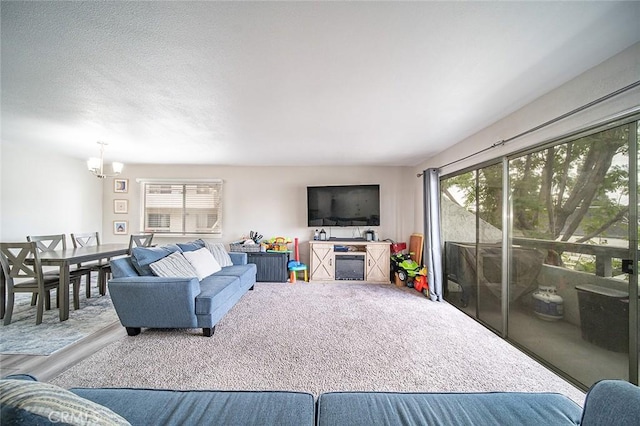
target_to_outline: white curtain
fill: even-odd
[[[424,206],[425,252],[430,299],[434,301],[443,301],[443,295],[442,248],[440,230],[440,197],[439,174],[438,169],[426,169],[423,174]]]

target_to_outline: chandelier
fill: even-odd
[[[97,178],[103,179],[107,177],[111,177],[119,175],[122,171],[123,167],[123,163],[117,162],[113,162],[111,166],[113,173],[111,174],[106,174],[104,170],[104,150],[107,143],[102,141],[97,142],[100,146],[100,158],[92,157],[87,161],[87,166],[89,171],[93,173]]]

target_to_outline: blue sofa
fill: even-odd
[[[228,253],[233,265],[224,267],[219,271],[200,280],[195,277],[187,278],[165,277],[155,276],[149,266],[153,263],[175,252],[190,251],[203,247],[200,243],[183,244],[146,248],[138,247],[133,249],[131,256],[111,260],[112,279],[108,283],[109,292],[118,317],[130,336],[134,336],[140,333],[142,328],[202,328],[205,336],[211,337],[215,330],[215,326],[221,319],[240,299],[248,290],[252,290],[256,280],[256,264],[248,264],[246,253],[233,252]]]
[[[403,393],[381,392],[334,392],[321,394],[317,401],[317,426],[347,425],[351,426],[394,425],[485,425],[523,425],[540,426],[544,425],[625,426],[640,425],[640,388],[627,382],[619,380],[604,380],[593,385],[586,396],[583,409],[563,395],[551,393],[494,392],[490,393]]]
[[[41,384],[29,375],[17,375],[0,380],[0,414],[3,425],[26,424],[48,425],[68,423],[63,420],[81,419],[91,423],[133,425],[282,425],[353,426],[364,425],[526,425],[637,426],[640,422],[640,388],[621,380],[607,380],[594,384],[587,394],[583,408],[562,395],[551,393],[404,393],[382,392],[334,392],[321,394],[316,401],[310,393],[282,391],[187,391],[125,388],[73,388],[68,391],[49,384]]]

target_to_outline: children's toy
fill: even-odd
[[[290,238],[280,237],[274,237],[269,240],[269,246],[267,251],[280,252],[285,252],[289,251],[288,246],[286,246],[292,242]]]
[[[415,289],[424,293],[424,289],[427,288],[426,277],[426,268],[421,266],[411,258],[410,254],[401,253],[397,253],[391,256],[392,266],[393,273],[397,273],[399,279],[404,282],[407,286],[411,288],[417,285],[420,287]],[[428,293],[428,289],[427,291],[426,296]]]
[[[393,277],[397,273],[399,273],[401,281],[406,281],[407,275],[406,277],[406,272],[402,271],[401,270],[400,264],[406,260],[410,260],[409,254],[398,252],[391,254],[391,276]]]
[[[254,241],[257,245],[258,244],[262,241],[263,235],[258,233],[257,231],[250,231],[250,239]]]
[[[406,258],[410,257],[404,253],[407,247],[407,244],[403,242],[401,243],[396,243],[392,240],[386,240],[391,242],[391,247],[390,270],[390,280],[394,281],[396,273],[399,269],[398,264]]]
[[[398,273],[401,279],[406,282],[407,286],[411,288],[413,285],[414,278],[420,274],[421,268],[419,264],[413,260],[409,258],[402,261],[399,265],[399,269]]]
[[[429,291],[426,274],[426,268],[422,268],[419,274],[414,279],[414,287],[417,291],[421,292],[427,297],[429,297]]]
[[[297,274],[300,270],[304,272],[304,281],[307,282],[308,278],[307,265],[300,262],[299,257],[299,249],[298,238],[295,238],[294,247],[295,260],[289,261],[287,265],[290,273],[290,283],[296,283]]]

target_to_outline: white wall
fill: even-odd
[[[563,136],[640,106],[640,87],[632,90],[560,122],[496,148],[450,166],[442,167],[443,165],[526,131],[640,80],[640,42],[631,47],[536,100],[521,109],[418,165],[414,170],[414,175],[428,168],[441,168],[441,174],[447,174],[518,150]],[[423,197],[422,192],[422,179],[416,179],[414,183],[415,207],[416,212],[414,226],[422,226]]]
[[[88,232],[102,229],[102,182],[88,172],[84,161],[62,156],[58,154],[29,149],[2,141],[0,167],[0,241],[25,241],[27,235],[39,235],[78,232]],[[71,244],[69,236],[66,243]]]
[[[188,165],[126,165],[121,178],[129,179],[129,193],[113,193],[113,179],[106,179],[103,198],[104,206],[103,241],[108,242],[127,242],[129,237],[113,234],[113,220],[128,220],[131,232],[140,232],[140,185],[135,182],[140,178],[223,178],[223,237],[219,241],[226,243],[235,241],[252,230],[262,233],[266,238],[281,236],[293,238],[298,237],[301,244],[300,253],[302,261],[308,261],[308,240],[312,238],[314,228],[307,227],[307,210],[306,189],[308,185],[369,184],[381,184],[381,226],[372,228],[377,230],[382,240],[388,238],[407,242],[410,234],[416,230],[406,225],[413,223],[413,211],[410,207],[411,186],[406,184],[409,169],[400,167],[244,167]],[[324,229],[333,236],[356,237],[357,227],[333,227]],[[127,199],[129,203],[129,214],[113,214],[113,199]],[[154,238],[155,243],[186,241],[194,238],[182,236],[173,238]],[[360,235],[367,227],[359,227]]]
[[[306,185],[381,184],[381,227],[374,227],[382,239],[388,238],[398,241],[407,241],[410,234],[419,230],[412,229],[414,211],[410,208],[411,186],[407,184],[410,169],[399,167],[239,167],[164,165],[126,165],[121,178],[129,179],[129,192],[114,194],[112,177],[101,181],[88,172],[84,161],[3,142],[0,152],[0,241],[24,241],[27,235],[35,235],[78,232],[100,231],[103,242],[128,242],[128,236],[113,235],[113,220],[129,220],[129,232],[137,232],[140,228],[140,193],[136,178],[220,178],[224,180],[223,243],[234,241],[253,230],[263,233],[265,237],[284,236],[301,239],[301,259],[308,262],[308,240],[312,238],[313,228],[306,227]],[[366,229],[332,227],[324,229],[334,236],[350,237]],[[128,199],[129,214],[113,214],[113,199]],[[192,237],[181,237],[176,239],[157,239],[159,243],[192,239]]]

